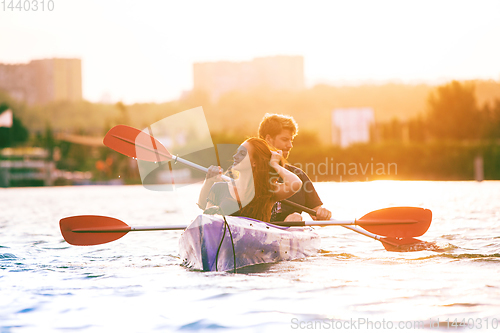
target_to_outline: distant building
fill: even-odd
[[[342,147],[346,147],[353,143],[370,142],[370,131],[371,127],[374,123],[374,110],[371,108],[343,108],[341,109],[336,109],[332,111],[332,143]]]
[[[0,64],[0,90],[6,91],[9,95],[18,100],[24,101],[29,105],[42,104],[54,101],[78,101],[82,99],[82,84],[81,63],[81,59],[53,59],[34,60],[26,64]]]
[[[264,88],[276,90],[290,90],[294,91],[304,89],[304,65],[302,56],[274,56],[270,57],[255,58],[251,61],[243,62],[230,62],[226,61],[203,63],[195,63],[193,66],[194,90],[206,92],[213,101],[218,100],[221,95],[227,92],[237,90],[247,90],[257,88]]]

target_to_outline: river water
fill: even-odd
[[[196,331],[277,332],[316,329],[320,331],[362,331],[373,328],[382,331],[397,331],[399,326],[419,330],[500,331],[500,182],[403,182],[380,181],[353,183],[315,183],[321,198],[337,219],[358,218],[373,210],[393,206],[414,206],[432,209],[433,221],[428,232],[418,239],[436,243],[439,251],[387,252],[379,242],[340,227],[317,228],[322,240],[321,252],[307,259],[257,266],[235,274],[191,271],[182,266],[178,254],[179,231],[135,232],[109,244],[80,247],[68,245],[59,233],[59,220],[64,217],[89,214],[115,217],[133,226],[149,225],[186,224],[201,212],[195,206],[199,185],[185,187],[174,193],[149,191],[140,186],[97,186],[0,189],[0,332],[57,332],[61,331],[100,332]]]

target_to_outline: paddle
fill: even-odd
[[[60,227],[62,235],[67,242],[72,245],[95,245],[107,243],[118,239],[124,236],[130,231],[174,230],[183,230],[188,226],[184,225],[154,226],[144,227],[131,227],[120,220],[111,217],[92,215],[82,215],[64,218],[60,220]]]
[[[166,149],[162,143],[152,136],[138,129],[125,125],[117,125],[109,130],[103,140],[103,144],[114,150],[127,156],[139,159],[144,161],[155,162],[171,161],[181,163],[203,172],[207,173],[208,169],[192,162],[170,154],[170,152]],[[222,178],[228,181],[231,179],[226,176],[222,176]]]
[[[188,225],[147,226],[139,227],[131,227],[120,220],[111,217],[92,215],[84,215],[80,216],[75,216],[64,218],[60,220],[60,226],[61,232],[64,238],[69,244],[76,245],[95,245],[107,243],[118,239],[122,237],[130,231],[148,231],[171,230],[184,230]],[[351,221],[317,221],[307,222],[307,226],[348,225],[358,225],[364,228],[378,226],[384,223],[389,223],[392,225],[398,224],[415,223],[414,221],[395,221],[385,222],[382,220],[369,220],[365,221],[360,219]],[[298,226],[297,222],[283,222],[278,226]],[[299,225],[304,227],[304,224]]]
[[[405,238],[396,235],[394,232],[392,237],[382,237],[376,234],[350,226],[342,226],[353,231],[381,242],[386,250],[391,251],[431,250],[435,249],[435,244],[419,240],[410,236]],[[414,207],[392,207],[374,211],[365,215],[360,219],[371,218],[394,218],[411,216],[414,218],[422,218],[421,224],[416,228],[414,229],[415,233],[413,236],[419,236],[424,234],[429,228],[432,218],[432,212],[426,209]],[[285,204],[301,209],[311,215],[316,216],[316,211],[307,207],[288,201],[285,202]],[[379,226],[382,228],[386,228],[389,226]]]
[[[380,236],[403,238],[408,237],[421,236],[427,231],[430,226],[432,218],[432,212],[427,209],[416,207],[391,207],[370,212],[357,220],[355,224],[366,221],[383,221],[383,223],[375,224],[369,228],[363,228]],[[298,208],[306,212],[311,215],[316,216],[316,211],[307,207],[288,201],[282,201],[284,204]],[[302,225],[309,225],[310,222],[301,221],[298,223],[305,223]],[[335,220],[331,220],[331,222],[335,222]],[[396,228],[393,224],[397,224]],[[407,224],[402,223],[407,221]]]
[[[103,141],[104,144],[110,148],[127,156],[151,162],[172,161],[181,163],[206,173],[209,172],[207,168],[201,166],[171,154],[163,145],[163,144],[152,136],[138,129],[124,125],[117,125],[108,131]],[[362,226],[365,229],[376,234],[389,237],[410,237],[423,235],[430,226],[432,215],[430,211],[421,208],[409,207],[398,207],[387,210],[375,211],[364,216],[359,220],[368,221],[372,221],[372,223],[367,223]],[[317,213],[313,210],[286,200],[281,201],[286,204],[298,207],[310,214]],[[340,224],[326,224],[333,221],[325,221],[325,224],[309,224],[313,222],[304,222],[296,223],[295,226],[316,225],[342,225]],[[223,179],[230,181],[230,177],[222,176]],[[354,225],[358,224],[355,219],[350,225]]]

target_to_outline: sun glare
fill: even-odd
[[[0,24],[0,30],[10,32],[0,35],[0,42],[3,50],[0,61],[9,63],[26,62],[32,59],[52,57],[79,57],[83,60],[84,94],[86,99],[97,101],[106,93],[125,102],[165,100],[178,97],[182,91],[192,89],[192,63],[211,61],[248,61],[256,57],[279,55],[300,55],[304,57],[306,81],[312,84],[319,81],[335,82],[400,81],[433,81],[441,79],[490,78],[498,79],[500,74],[500,46],[495,42],[500,26],[496,13],[500,12],[500,2],[484,1],[474,3],[450,1],[432,2],[370,1],[341,2],[321,1],[307,4],[281,1],[267,3],[265,12],[260,3],[237,3],[225,1],[182,3],[149,2],[145,4],[119,1],[86,1],[82,2],[59,2],[53,12],[43,14],[4,12]],[[92,17],[92,24],[88,24],[87,17]]]

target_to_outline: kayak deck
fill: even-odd
[[[226,216],[227,225],[225,225],[224,218],[219,215],[200,215],[186,228],[179,241],[180,255],[184,265],[190,268],[205,271],[231,271],[243,267],[258,264],[298,259],[313,255],[318,252],[320,244],[320,236],[310,228],[282,227],[249,218]]]

